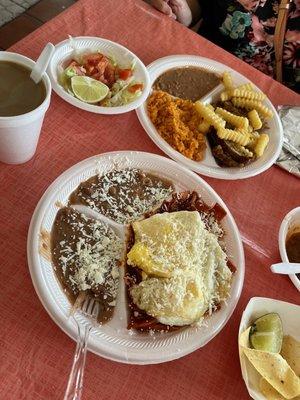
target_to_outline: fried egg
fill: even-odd
[[[220,245],[216,236],[207,230],[197,211],[177,211],[179,212],[157,214],[149,218],[132,224],[135,236],[135,242],[127,257],[127,263],[142,270],[143,281],[131,287],[131,295],[134,303],[140,308],[163,324],[180,326],[192,324],[200,320],[206,311],[211,312],[213,304],[217,304],[228,296],[230,288],[232,274],[227,265],[227,257]]]

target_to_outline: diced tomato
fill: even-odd
[[[105,58],[103,58],[103,59],[99,61],[96,65],[96,68],[99,73],[104,74],[105,70],[109,64],[107,59]]]
[[[85,64],[85,67],[87,75],[90,76],[95,72],[95,68],[94,66],[89,64]]]
[[[113,85],[114,84],[116,80],[115,75],[115,68],[110,64],[108,64],[104,72],[104,76],[107,81],[107,83],[109,87]]]
[[[119,72],[119,78],[122,80],[126,80],[130,77],[132,76],[132,70],[130,69],[119,69],[118,74]]]
[[[75,66],[80,66],[76,61],[72,59],[71,61],[65,63],[67,64],[64,66],[64,69]]]
[[[81,76],[85,75],[86,71],[86,69],[79,64],[74,60],[72,60],[66,65],[65,69],[71,68],[75,70],[76,71],[76,75]]]
[[[142,90],[143,86],[143,84],[135,84],[131,86],[128,89],[128,90],[130,93],[134,93],[139,90]]]
[[[90,54],[83,55],[83,65],[78,64],[75,60],[71,60],[67,66],[75,69],[77,75],[86,75],[101,82],[106,84],[110,87],[115,83],[116,79],[116,67],[114,67],[108,58],[102,54],[98,53],[94,53]],[[121,70],[126,72],[122,75],[126,76],[122,79],[127,79],[132,74],[130,70]]]
[[[101,82],[106,84],[106,81],[103,74],[99,72],[95,72],[92,76],[91,74],[91,77],[96,80],[101,81]]]
[[[92,54],[88,54],[84,56],[83,55],[84,64],[86,63],[92,65],[97,65],[104,57],[106,60],[106,57],[99,53],[96,53]]]
[[[76,75],[80,76],[84,76],[86,73],[85,69],[83,67],[76,65],[70,67],[75,70],[76,74]]]

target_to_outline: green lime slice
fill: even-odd
[[[96,103],[100,101],[106,97],[109,92],[108,86],[99,81],[89,77],[83,76],[73,76],[71,79],[71,86],[74,93],[77,98],[84,102],[89,103]]]
[[[283,336],[283,331],[281,319],[277,313],[271,313],[263,316],[257,319],[252,325],[250,330],[249,337],[250,343],[253,348],[257,350],[266,351],[274,353],[278,353],[281,351]]]

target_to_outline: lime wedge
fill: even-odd
[[[263,316],[257,319],[252,325],[250,330],[249,337],[250,343],[253,348],[257,350],[266,351],[274,353],[280,353],[281,349],[283,337],[283,331],[281,319],[277,313],[271,313]]]
[[[96,103],[100,101],[106,97],[109,92],[108,86],[99,81],[89,77],[83,76],[73,76],[71,79],[71,86],[75,96],[82,101],[88,103]]]

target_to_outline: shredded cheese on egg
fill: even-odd
[[[127,255],[127,263],[141,269],[145,275],[142,282],[133,286],[130,292],[134,303],[148,314],[156,318],[160,322],[167,325],[186,325],[199,321],[207,310],[210,314],[216,305],[228,297],[232,274],[227,265],[227,258],[219,243],[217,236],[207,230],[198,211],[181,211],[177,212],[157,214],[145,220],[132,223],[135,235],[135,244]]]

